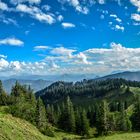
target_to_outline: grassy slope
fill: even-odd
[[[71,134],[69,134],[59,131],[55,132],[55,137],[53,138],[45,136],[38,131],[37,128],[32,125],[26,121],[18,118],[12,117],[12,116],[8,114],[4,114],[0,113],[0,140],[63,140],[61,139],[65,137],[70,138],[72,138],[79,137]]]
[[[140,140],[140,133],[124,133],[120,134],[115,134],[111,136],[97,138],[89,139],[92,140]]]
[[[61,139],[65,137],[68,138],[72,138],[74,139],[79,136],[77,136],[70,134],[65,133],[60,131],[55,131],[55,137],[53,138],[48,137],[43,135],[32,125],[26,121],[18,118],[12,117],[11,115],[4,113],[2,108],[0,108],[0,140],[63,140]],[[106,137],[94,138],[90,140],[140,140],[140,133],[125,133],[123,134],[115,134],[111,136]],[[131,88],[131,91],[136,94],[139,93],[140,93],[140,88]],[[94,99],[90,98],[88,98],[86,102],[87,104],[91,104],[94,103]],[[81,102],[80,101],[85,101],[85,98],[80,100],[78,99],[75,99],[77,103],[77,100],[78,100],[80,105]],[[110,97],[114,99],[114,97],[110,96]],[[131,112],[131,106],[129,112]],[[122,93],[124,92],[119,92]],[[115,99],[117,98],[116,96]],[[107,96],[106,98],[108,98]],[[117,95],[117,92],[116,93]],[[111,93],[110,94],[111,96]]]

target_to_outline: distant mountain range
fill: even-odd
[[[124,71],[126,72],[123,72],[112,74],[102,77],[96,78],[96,80],[102,80],[109,79],[120,78],[133,81],[140,81],[140,71],[132,72],[128,71]]]
[[[123,72],[112,74],[106,76],[100,77],[94,74],[72,74],[54,75],[47,75],[43,76],[37,75],[16,76],[6,77],[0,77],[0,78],[3,82],[4,87],[7,92],[9,93],[12,87],[15,83],[17,81],[24,85],[24,84],[29,85],[33,88],[35,92],[45,88],[53,83],[57,81],[62,81],[73,82],[80,81],[84,79],[88,79],[103,80],[117,78],[122,78],[127,80],[136,81],[140,81],[140,71],[132,72],[128,71],[124,71],[126,72]]]
[[[31,87],[34,91],[35,92],[44,88],[47,86],[48,86],[53,83],[52,81],[42,80],[31,80],[17,79],[19,80],[15,79],[7,79],[9,80],[4,80],[2,81],[3,83],[4,88],[7,93],[10,93],[11,90],[13,85],[14,85],[17,80],[20,84],[25,85],[30,85]]]
[[[38,75],[30,75],[14,76],[15,75],[8,77],[0,77],[0,78],[3,82],[4,90],[5,88],[6,92],[10,93],[12,87],[15,83],[17,80],[20,84],[25,85],[30,85],[31,87],[35,92],[40,90],[43,89],[48,86],[54,82],[59,81],[66,81],[70,82],[70,81],[74,82],[76,81],[80,81],[84,79],[91,79],[91,78],[93,79],[98,76],[91,74],[86,74],[88,75],[80,74],[64,74],[62,75],[46,75],[42,76]]]

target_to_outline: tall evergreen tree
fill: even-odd
[[[62,112],[61,113],[58,124],[60,125],[58,126],[66,131],[71,132],[75,132],[75,116],[72,101],[71,103],[70,97],[67,97],[66,102],[64,106],[64,108]]]
[[[131,117],[132,127],[133,130],[140,131],[140,95],[137,95],[135,99],[134,108],[134,109],[133,113]]]
[[[8,101],[8,96],[4,90],[3,87],[1,79],[0,81],[0,105],[7,105]]]
[[[120,130],[123,131],[130,131],[131,129],[131,123],[129,119],[125,110],[124,103],[120,103],[122,104],[121,105],[120,104],[121,108],[120,112],[121,110],[120,115]]]
[[[80,127],[81,131],[81,134],[84,135],[89,135],[89,120],[87,119],[87,115],[84,109],[81,113],[81,129]]]
[[[42,132],[45,133],[45,132],[47,128],[47,123],[46,112],[45,107],[40,97],[39,97],[37,101],[36,110],[36,119],[35,120],[37,128]]]
[[[96,115],[97,119],[97,123],[96,126],[98,133],[98,135],[107,135],[108,133],[109,124],[108,121],[108,113],[109,111],[107,102],[105,100],[103,101],[102,102],[99,106],[98,112],[97,113],[97,117]]]

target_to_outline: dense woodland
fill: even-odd
[[[132,100],[121,100],[118,102],[109,100],[101,97],[105,97],[110,91],[118,90],[123,86],[125,90],[125,95],[131,93],[130,87],[135,87],[140,88],[140,82],[134,82],[128,81],[121,79],[109,79],[104,81],[84,80],[81,82],[72,83],[58,82],[55,83],[45,89],[34,94],[33,90],[28,86],[24,85],[20,85],[20,83],[16,82],[11,91],[11,94],[9,95],[4,91],[1,80],[0,83],[0,106],[8,106],[7,112],[12,114],[14,116],[24,119],[35,125],[43,134],[54,137],[53,131],[53,127],[58,128],[66,132],[77,134],[86,137],[109,135],[109,134],[117,132],[140,131],[140,95],[136,94]],[[77,106],[70,100],[76,96],[82,96],[95,99],[101,98],[101,99],[96,102],[85,107],[83,106]]]

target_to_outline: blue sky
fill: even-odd
[[[116,71],[135,70],[139,70],[140,66],[140,1],[138,0],[0,0],[0,70],[0,74],[4,76],[10,75],[35,74],[41,75],[58,74],[63,74],[70,73],[75,74],[79,73],[84,74],[91,73],[101,75],[107,74]]]

